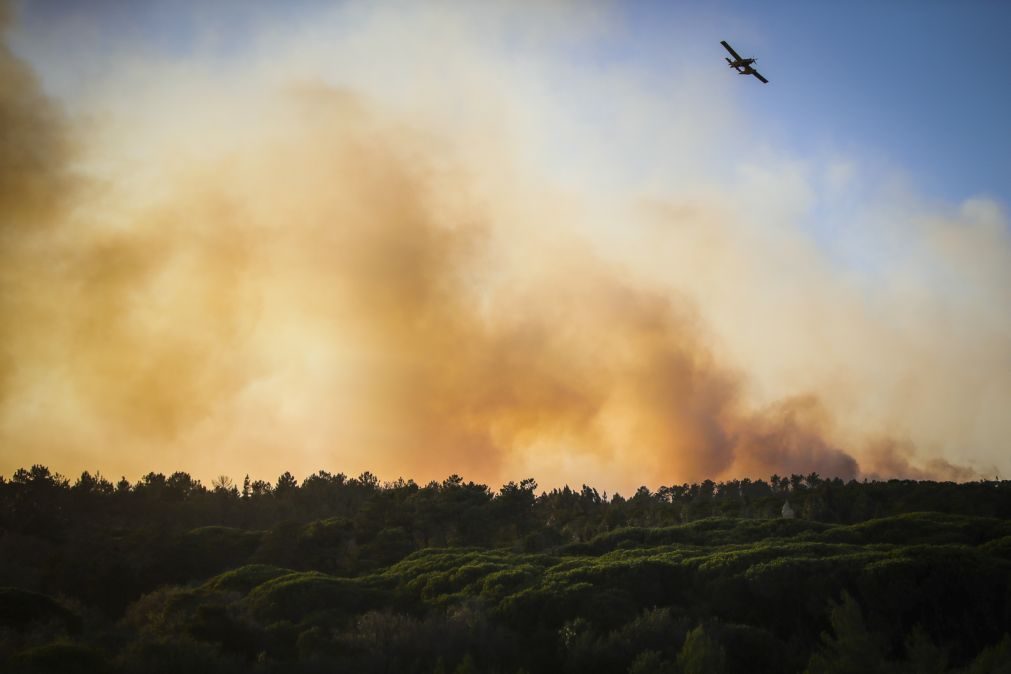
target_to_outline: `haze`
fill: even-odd
[[[38,462],[69,475],[87,469],[113,477],[186,470],[198,477],[373,471],[382,478],[441,479],[452,473],[492,484],[534,475],[542,486],[586,483],[612,491],[695,480],[817,472],[824,476],[971,479],[1011,471],[1011,246],[1005,194],[981,188],[954,196],[929,187],[947,174],[901,164],[902,149],[805,141],[758,99],[802,94],[788,79],[796,64],[759,61],[768,87],[726,71],[719,39],[760,58],[762,27],[737,18],[738,34],[718,33],[715,20],[685,11],[666,26],[676,65],[660,70],[615,48],[634,43],[636,22],[615,6],[454,4],[294,5],[287,11],[224,5],[214,12],[172,3],[137,10],[98,2],[8,8],[0,74],[0,474]],[[965,126],[985,99],[966,101]]]

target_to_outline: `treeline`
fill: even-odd
[[[209,488],[185,472],[147,474],[133,484],[124,478],[115,483],[86,471],[74,481],[38,465],[17,471],[8,479],[0,475],[0,527],[21,532],[54,531],[83,522],[107,526],[188,528],[211,525],[265,529],[284,523],[344,516],[355,523],[356,532],[364,536],[388,526],[405,527],[419,546],[512,543],[533,533],[530,546],[586,540],[600,533],[620,526],[663,526],[714,516],[757,518],[779,517],[786,501],[798,518],[824,522],[850,523],[907,512],[928,511],[1006,518],[1011,517],[1011,481],[945,482],[903,480],[867,481],[824,479],[817,474],[784,476],[772,475],[769,481],[748,479],[663,486],[653,491],[643,486],[627,498],[617,493],[610,496],[584,484],[578,491],[567,486],[538,493],[534,479],[510,482],[497,490],[454,476],[420,486],[412,480],[381,481],[369,471],[355,477],[320,471],[300,481],[286,471],[273,482],[245,478],[240,486],[224,475],[214,480]]]
[[[384,484],[368,472],[354,478],[322,471],[299,481],[287,473],[272,482],[218,478],[208,488],[185,473],[149,474],[132,484],[85,473],[72,482],[38,465],[0,480],[0,587],[0,671],[504,672],[974,672],[1011,670],[1011,482],[985,481],[964,484],[908,481],[861,482],[805,476],[678,485],[609,496],[587,486],[538,492],[533,479],[509,483],[496,490],[455,477],[423,485],[401,480]],[[781,517],[787,500],[797,518]]]

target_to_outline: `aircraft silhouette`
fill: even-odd
[[[743,58],[725,41],[721,41],[721,45],[733,56],[733,61],[729,58],[724,59],[728,62],[730,67],[735,69],[740,75],[753,75],[763,83],[767,84],[768,80],[764,77],[755,69],[751,66],[758,60],[754,58]]]

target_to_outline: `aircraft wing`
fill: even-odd
[[[767,84],[768,80],[764,77],[757,71],[753,70],[751,74],[752,74],[759,80],[763,83]]]
[[[738,53],[725,41],[721,41],[721,45],[733,56],[735,60],[743,60]]]

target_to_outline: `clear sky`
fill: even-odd
[[[638,61],[650,67],[673,67],[681,48],[670,44],[670,27],[687,20],[698,25],[689,48],[718,56],[712,42],[726,38],[742,55],[759,57],[759,64],[772,84],[741,96],[739,102],[754,120],[757,134],[768,134],[801,154],[828,148],[879,153],[884,160],[905,167],[926,190],[954,201],[977,195],[993,195],[1008,203],[1011,193],[1011,72],[1008,62],[1008,33],[1011,28],[1011,3],[992,1],[947,2],[932,1],[856,2],[717,2],[701,4],[695,9],[681,3],[633,2],[622,6],[629,30],[615,46],[615,56]]]
[[[544,485],[588,482],[609,490],[687,480],[816,471],[828,475],[968,478],[1011,470],[1011,222],[1011,68],[1006,60],[1011,4],[1000,2],[736,2],[494,3],[154,2],[45,0],[17,3],[0,62],[2,115],[13,121],[0,141],[0,447],[0,474],[36,462],[70,474],[84,468],[132,477],[153,470],[268,477],[323,468],[429,480],[457,472],[492,483],[534,475]],[[720,39],[757,60],[768,86],[727,69]]]

